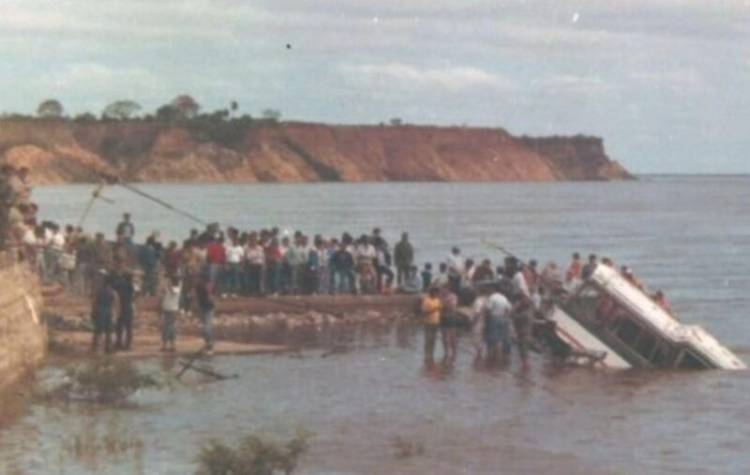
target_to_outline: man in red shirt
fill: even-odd
[[[211,286],[213,289],[217,289],[217,285],[225,264],[226,262],[226,255],[222,237],[216,236],[209,241],[206,247],[206,260],[208,267],[208,275]]]

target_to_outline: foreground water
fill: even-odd
[[[469,352],[462,352],[455,372],[426,374],[420,366],[419,335],[404,338],[393,335],[363,342],[364,349],[326,359],[313,352],[303,359],[285,357],[215,358],[215,367],[242,375],[240,380],[140,395],[141,408],[121,411],[32,405],[25,416],[0,432],[0,473],[191,473],[197,446],[212,437],[230,439],[260,430],[283,436],[301,426],[316,432],[312,450],[302,463],[303,473],[514,473],[546,471],[552,473],[745,473],[749,467],[750,418],[745,401],[750,385],[747,373],[711,372],[690,373],[630,372],[611,374],[581,370],[549,372],[537,360],[527,372],[514,364],[506,370],[490,372],[472,369]],[[418,260],[439,261],[453,243],[474,257],[500,257],[480,241],[497,241],[520,255],[566,262],[571,251],[595,252],[631,266],[651,287],[664,289],[683,320],[704,325],[747,360],[750,247],[750,177],[647,177],[635,183],[511,184],[498,185],[424,184],[197,186],[157,185],[141,187],[207,220],[253,228],[273,225],[331,235],[347,230],[359,233],[379,225],[393,243],[402,229],[409,231],[418,250]],[[110,233],[123,210],[132,211],[140,235],[158,228],[166,238],[181,238],[192,224],[119,188],[105,192],[116,204],[97,203],[85,226]],[[66,443],[83,433],[105,434],[110,430],[140,440],[137,450],[125,457],[105,456],[93,465],[73,457]],[[34,191],[44,215],[63,223],[78,221],[92,187],[46,187]],[[391,444],[395,435],[424,444],[426,455],[396,459]]]

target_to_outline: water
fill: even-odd
[[[406,339],[366,342],[363,350],[322,360],[312,351],[305,360],[279,356],[216,358],[215,366],[225,372],[241,374],[239,381],[193,386],[171,392],[139,395],[142,409],[122,411],[100,411],[32,405],[25,416],[0,433],[0,473],[17,468],[26,473],[192,473],[196,447],[212,437],[225,438],[262,430],[282,436],[302,425],[316,433],[311,452],[302,463],[302,473],[746,473],[750,465],[750,456],[745,449],[750,437],[750,419],[744,402],[750,386],[747,372],[628,372],[612,374],[582,370],[548,372],[538,360],[526,373],[515,364],[505,371],[489,372],[472,369],[467,351],[460,355],[457,369],[450,374],[426,374],[420,367],[419,334]],[[333,235],[346,230],[361,233],[379,225],[392,243],[407,229],[418,251],[417,260],[438,262],[455,243],[471,256],[498,258],[498,254],[480,243],[483,238],[502,244],[520,255],[566,263],[571,251],[594,252],[629,265],[653,288],[664,288],[683,321],[703,324],[747,360],[746,308],[750,302],[750,216],[750,177],[647,177],[636,183],[255,185],[200,186],[157,185],[141,187],[208,220],[252,228],[272,226]],[[115,204],[96,203],[85,227],[111,233],[122,211],[131,210],[140,236],[156,228],[166,237],[177,239],[188,233],[191,223],[121,189],[105,191]],[[78,430],[108,431],[114,417],[118,431],[142,438],[144,448],[134,456],[107,458],[97,470],[66,455],[63,441]],[[61,222],[77,222],[92,187],[67,186],[40,188],[34,194],[45,215]],[[423,443],[428,453],[401,461],[393,455],[392,440],[396,435]]]

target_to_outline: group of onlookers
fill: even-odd
[[[457,352],[457,327],[469,329],[473,340],[476,361],[485,356],[490,361],[497,361],[502,353],[504,359],[511,355],[511,342],[515,340],[520,358],[525,364],[532,331],[537,330],[537,339],[547,346],[555,347],[558,355],[570,355],[570,348],[559,351],[566,344],[555,336],[544,316],[554,298],[573,292],[594,273],[598,264],[614,267],[613,260],[590,255],[585,263],[578,253],[574,253],[564,276],[555,262],[549,262],[540,272],[536,260],[532,259],[525,263],[514,256],[506,257],[502,265],[493,269],[490,259],[484,259],[478,264],[472,259],[463,259],[460,249],[453,248],[450,255],[439,266],[438,275],[432,275],[430,264],[426,264],[422,274],[424,295],[420,307],[425,327],[425,361],[428,366],[434,364],[434,352],[438,334],[442,335],[444,362],[450,364],[455,361]],[[629,267],[623,265],[619,271],[625,279],[637,288],[646,291]],[[663,292],[659,290],[651,296],[654,302],[672,316],[672,311]],[[471,306],[471,311],[463,314],[456,311],[459,304]]]
[[[286,235],[276,228],[245,232],[231,227],[224,232],[210,225],[203,233],[194,230],[180,245],[173,241],[163,246],[156,234],[152,234],[134,256],[138,267],[143,270],[143,294],[155,295],[160,276],[180,279],[187,288],[200,276],[205,275],[217,296],[256,296],[335,294],[374,294],[395,292],[420,292],[420,285],[413,282],[417,269],[413,266],[414,250],[405,232],[392,250],[378,228],[356,238],[345,232],[340,238],[326,238],[320,235],[309,236],[299,231]]]

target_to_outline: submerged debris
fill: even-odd
[[[162,388],[165,384],[163,379],[151,374],[145,374],[138,370],[135,365],[128,361],[112,358],[98,358],[81,365],[71,366],[65,370],[65,381],[47,393],[47,397],[57,399],[90,401],[105,404],[111,404],[123,401],[141,388]]]
[[[424,455],[426,451],[422,442],[408,439],[398,435],[391,439],[395,457],[401,459]]]

